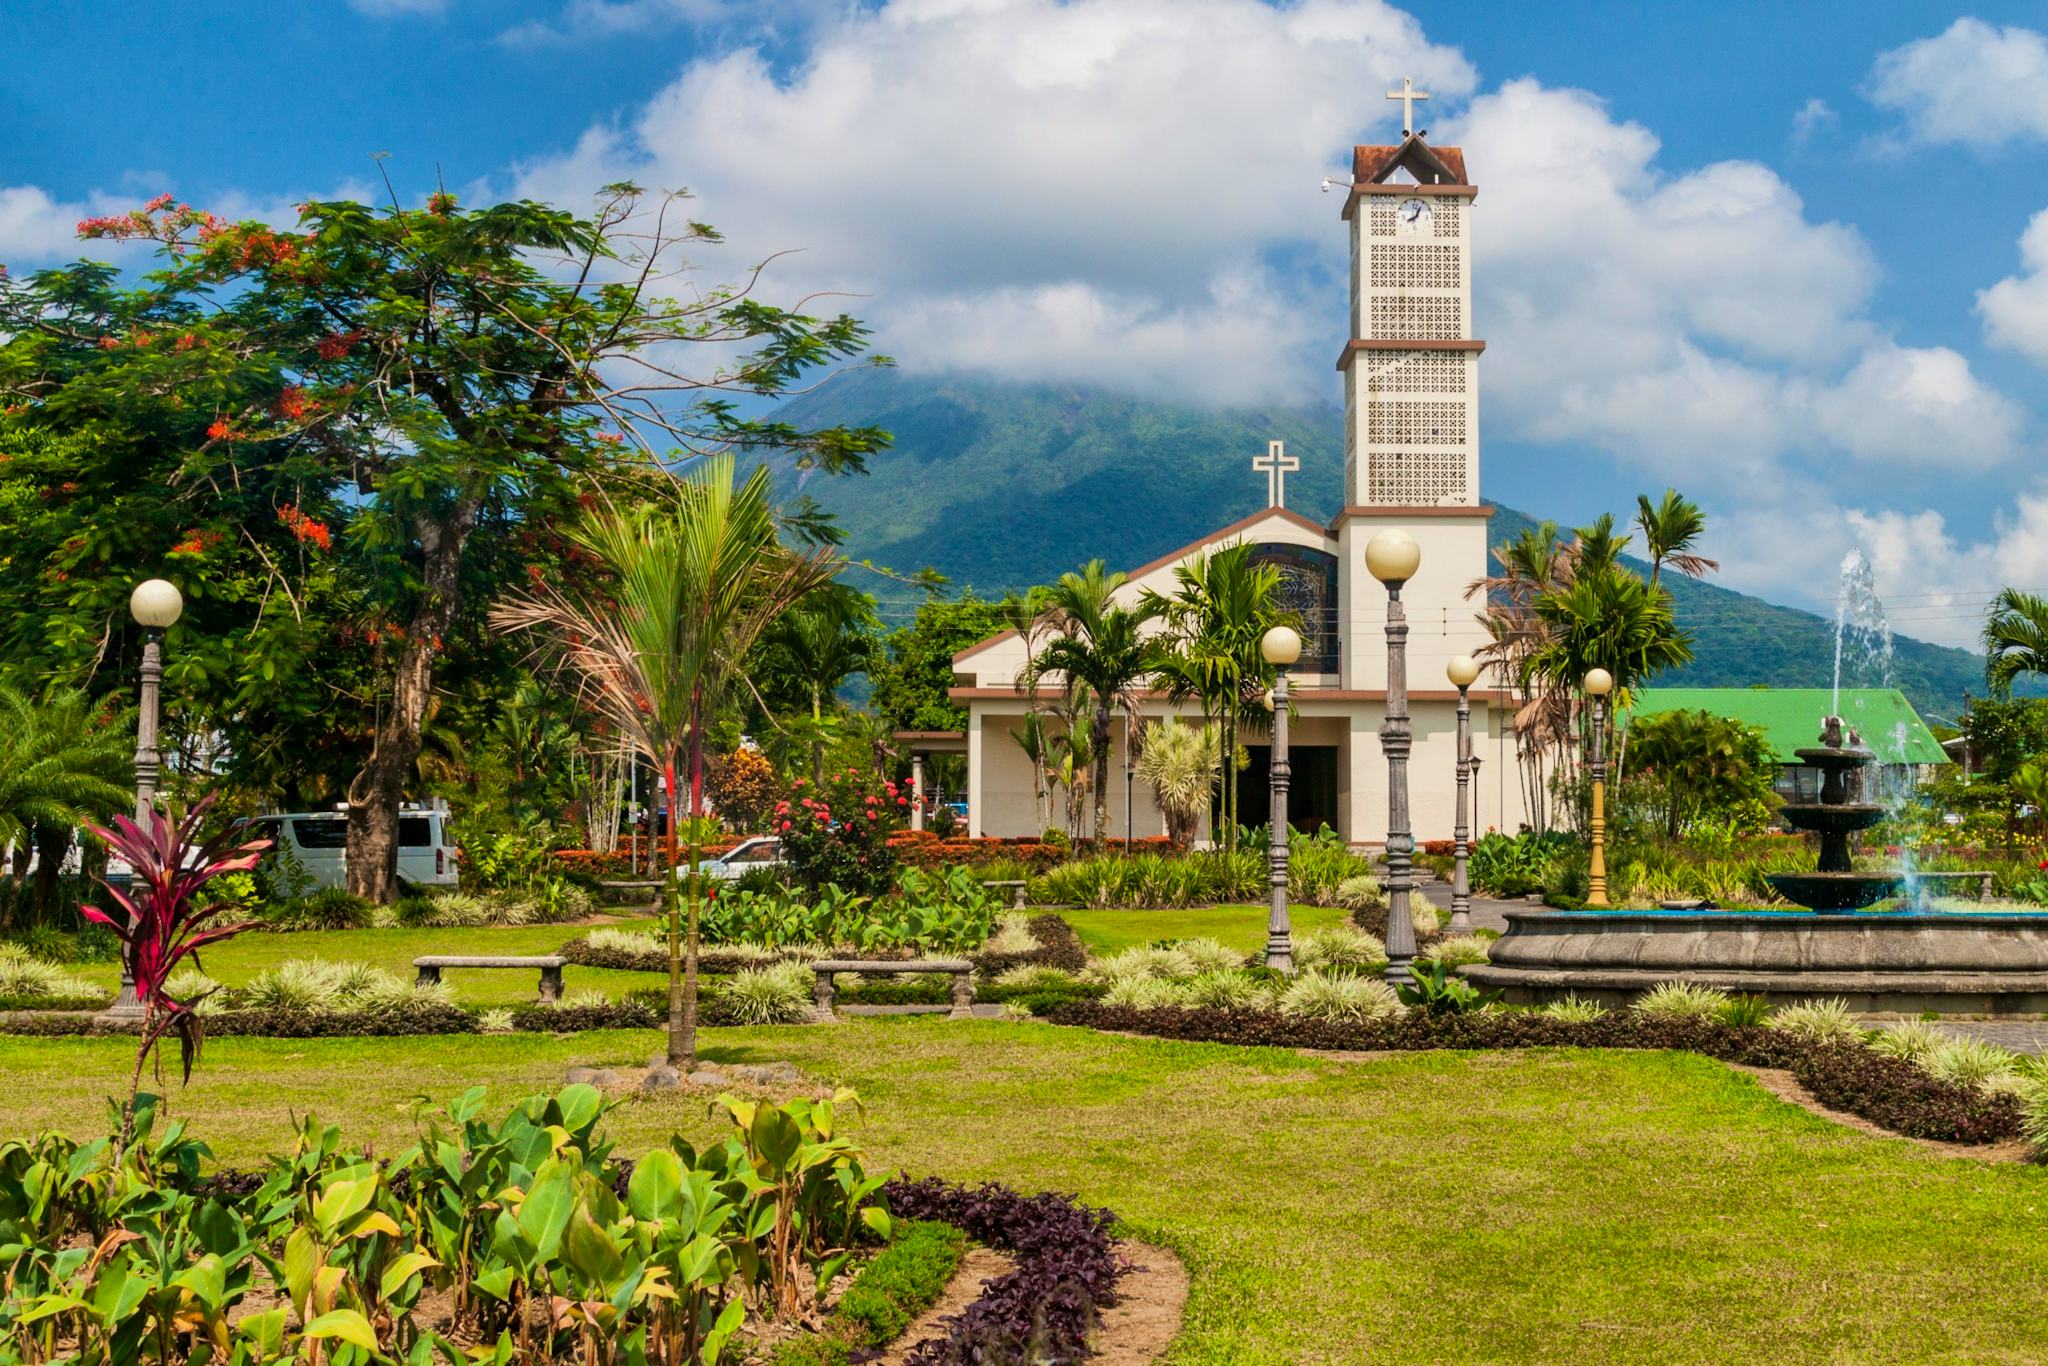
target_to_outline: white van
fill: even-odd
[[[307,812],[264,815],[248,822],[255,835],[273,840],[275,847],[266,858],[290,855],[310,881],[309,889],[347,886],[346,845],[346,815],[341,812]],[[397,873],[403,883],[426,887],[451,887],[458,884],[457,850],[447,837],[447,811],[406,808],[400,813]]]

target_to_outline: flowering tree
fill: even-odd
[[[123,1151],[132,1136],[137,1095],[144,1065],[166,1036],[175,1033],[180,1039],[183,1076],[188,1080],[201,1043],[200,1017],[185,1003],[170,996],[165,987],[178,965],[202,947],[240,933],[261,922],[213,923],[230,906],[201,900],[206,886],[220,876],[252,869],[271,842],[262,840],[236,844],[232,828],[202,843],[197,831],[214,800],[209,795],[175,820],[152,808],[142,824],[117,815],[112,829],[92,826],[92,832],[133,869],[132,890],[102,883],[121,914],[115,916],[90,905],[80,908],[86,917],[109,928],[121,942],[124,961],[143,1011],[143,1023],[118,1146]]]
[[[862,351],[866,332],[849,316],[818,320],[753,298],[759,267],[734,287],[698,288],[679,301],[664,294],[688,267],[676,258],[719,240],[710,226],[682,219],[673,196],[646,207],[636,186],[609,186],[589,219],[528,201],[465,210],[444,193],[415,208],[309,202],[294,229],[228,222],[164,196],[133,212],[82,222],[84,237],[158,243],[163,267],[137,289],[122,289],[110,267],[83,265],[0,285],[0,404],[60,438],[157,441],[163,480],[183,504],[134,535],[112,526],[50,549],[26,573],[88,562],[103,580],[107,540],[126,540],[120,560],[202,587],[208,554],[234,555],[247,617],[286,626],[294,648],[229,667],[251,705],[296,679],[320,702],[355,701],[364,719],[344,743],[351,890],[382,901],[395,894],[398,803],[413,775],[437,678],[452,655],[490,658],[498,646],[468,604],[518,571],[544,582],[571,553],[556,531],[604,488],[623,498],[665,479],[662,460],[739,443],[793,451],[799,466],[853,471],[888,439],[874,428],[807,430],[739,413],[727,394],[783,395],[817,366]],[[89,610],[69,614],[76,639],[102,641],[119,620],[128,581],[92,587]],[[344,679],[322,676],[328,638],[348,632]],[[694,344],[718,353],[703,374],[682,366]],[[255,509],[241,505],[247,485],[261,490]]]
[[[773,815],[785,854],[798,878],[814,891],[830,883],[850,891],[876,896],[893,886],[898,860],[887,839],[901,829],[909,808],[909,797],[894,780],[882,779],[865,770],[851,767],[828,773],[821,784],[800,778],[792,782],[788,799],[777,804]]]

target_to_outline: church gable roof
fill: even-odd
[[[1125,579],[1129,582],[1207,550],[1221,543],[1240,538],[1271,519],[1288,523],[1317,537],[1326,548],[1332,547],[1335,539],[1329,530],[1302,514],[1281,506],[1270,506],[1226,526],[1135,569],[1126,572]],[[1017,638],[1019,633],[1013,629],[1003,631],[956,652],[953,657],[956,664],[1003,642]]]
[[[1384,184],[1396,171],[1406,169],[1421,184],[1468,184],[1462,149],[1455,147],[1431,148],[1418,133],[1412,134],[1397,146],[1355,146],[1353,178],[1355,184]]]

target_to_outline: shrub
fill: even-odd
[[[1718,1017],[1724,1023],[1734,1026],[1754,1026],[1766,1024],[1772,1014],[1768,998],[1755,994],[1739,994],[1733,996],[1719,1008]]]
[[[1309,1019],[1336,1022],[1360,1022],[1386,1018],[1401,1013],[1401,1007],[1393,989],[1379,979],[1343,973],[1328,975],[1316,970],[1299,975],[1280,995],[1278,1007],[1282,1013]]]
[[[998,951],[987,948],[968,956],[984,977],[996,977],[1010,968],[1029,964],[1053,967],[1077,974],[1086,967],[1088,959],[1086,948],[1070,925],[1058,914],[1042,913],[1031,917],[1026,926],[1040,947],[1020,953]]]
[[[988,952],[1008,954],[1026,954],[1043,947],[1031,930],[1030,917],[1020,911],[1003,915],[997,922],[997,930],[987,941],[985,947]]]
[[[1838,998],[1814,1002],[1797,1004],[1780,1008],[1768,1020],[1768,1026],[1816,1042],[1862,1042],[1863,1031],[1849,1012],[1846,1001]]]
[[[510,1033],[514,1031],[514,1013],[510,1008],[486,1009],[476,1016],[478,1032],[488,1034]]]
[[[783,963],[770,967],[745,969],[732,975],[716,993],[734,1024],[764,1025],[797,1023],[810,1019],[813,1009],[813,973],[801,963]]]
[[[1440,932],[1443,925],[1443,913],[1420,889],[1412,889],[1410,895],[1410,915],[1412,928],[1417,938],[1426,938]]]
[[[1101,908],[1162,908],[1239,903],[1259,898],[1266,885],[1265,858],[1259,851],[1243,850],[1236,853],[1209,851],[1177,856],[1149,853],[1079,859],[1051,869],[1027,889],[1033,901]]]
[[[328,931],[371,928],[375,919],[373,903],[351,894],[344,888],[325,887],[299,899],[273,903],[263,917],[272,928],[296,931]]]
[[[1383,942],[1374,936],[1347,925],[1323,927],[1303,934],[1294,941],[1294,961],[1297,969],[1303,971],[1326,970],[1375,970],[1386,965],[1387,955]]]
[[[1034,964],[1025,964],[1006,970],[994,979],[993,985],[1006,991],[1017,993],[1058,990],[1074,986],[1080,981],[1076,976],[1059,968]]]
[[[1572,993],[1561,1000],[1549,1002],[1540,1008],[1540,1013],[1550,1018],[1571,1023],[1588,1023],[1599,1020],[1610,1014],[1605,1006],[1596,1001],[1583,999]]]
[[[1190,960],[1197,972],[1228,972],[1242,969],[1246,963],[1246,955],[1211,937],[1199,937],[1174,941],[1170,947]]]
[[[1676,981],[1659,984],[1633,1003],[1633,1010],[1647,1016],[1667,1018],[1707,1018],[1716,1016],[1728,1000],[1727,994],[1716,989]]]
[[[888,840],[899,829],[909,800],[893,781],[884,781],[861,769],[849,768],[829,775],[821,785],[800,777],[790,784],[789,798],[774,807],[774,824],[793,873],[813,893],[833,884],[870,897],[886,892],[894,882],[898,859]]]

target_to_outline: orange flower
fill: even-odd
[[[229,440],[233,438],[233,430],[228,420],[223,417],[217,417],[207,429],[207,437],[212,440]]]

